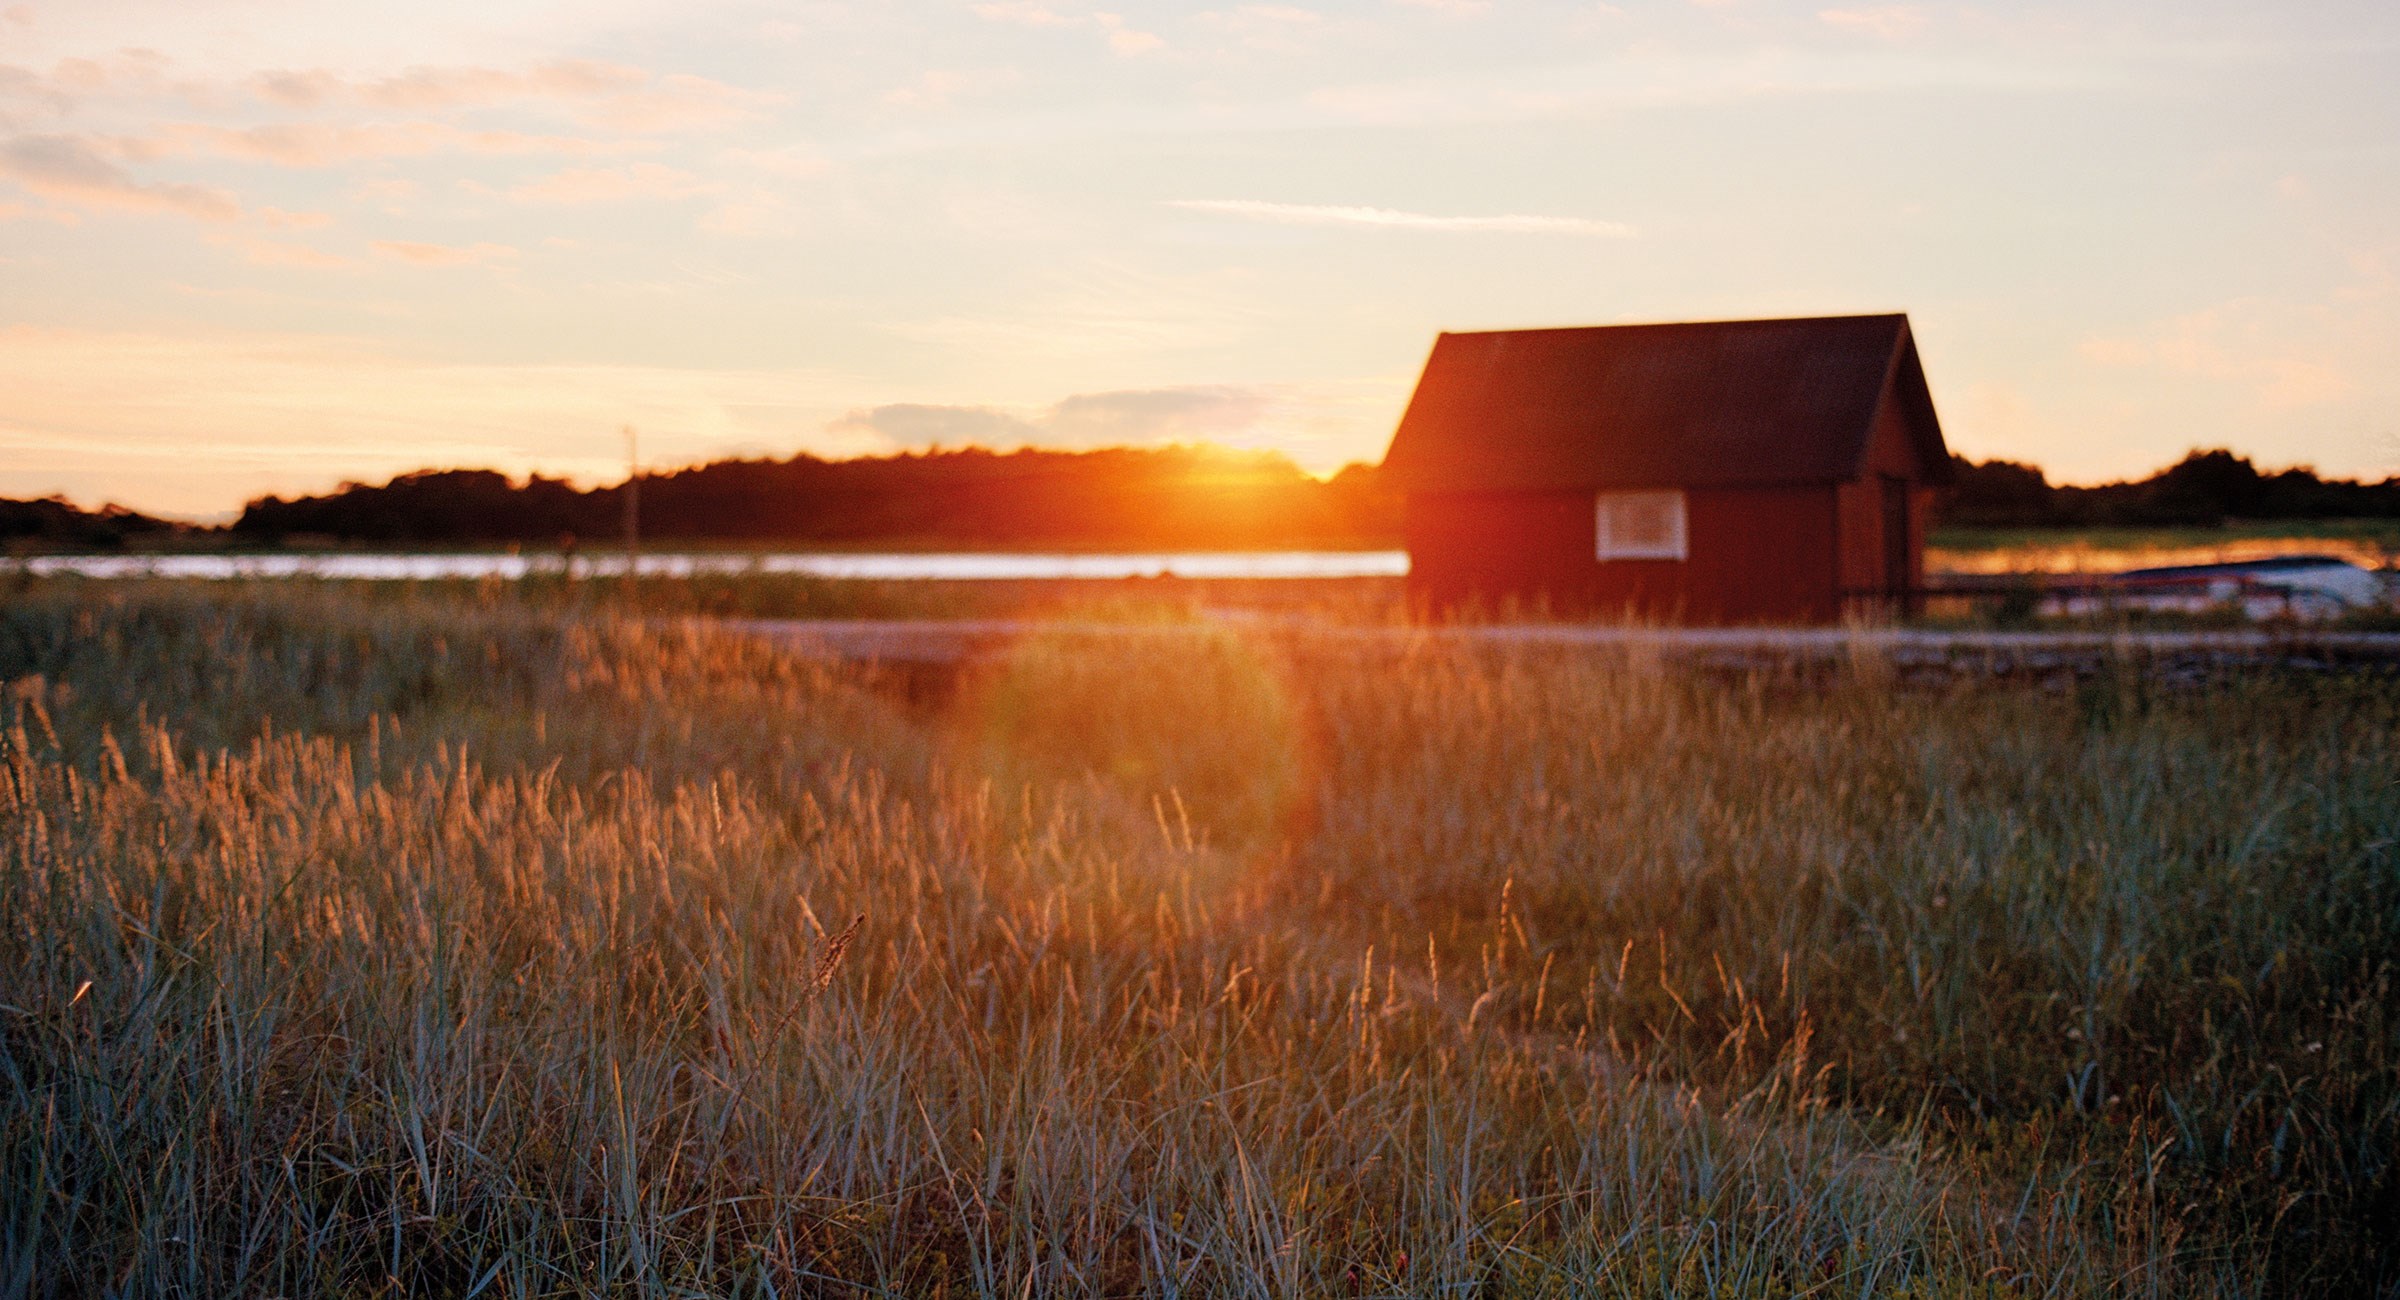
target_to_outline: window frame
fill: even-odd
[[[1596,560],[1603,562],[1618,560],[1659,560],[1686,561],[1689,557],[1688,496],[1682,489],[1642,489],[1623,491],[1602,491],[1596,494],[1594,507]],[[1621,505],[1634,500],[1643,500],[1652,505],[1665,504],[1671,527],[1671,539],[1663,542],[1613,538],[1610,523],[1612,503]]]

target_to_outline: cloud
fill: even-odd
[[[821,176],[831,170],[831,162],[811,149],[798,146],[786,146],[773,149],[753,149],[731,148],[722,150],[718,156],[724,163],[744,171],[792,179],[805,179]]]
[[[972,13],[989,21],[1033,27],[1066,27],[1076,25],[1079,20],[1065,16],[1033,0],[991,0],[991,2],[970,5]]]
[[[1903,40],[1918,34],[1929,24],[1930,16],[1923,7],[1911,3],[1867,8],[1824,9],[1816,15],[1821,22],[1840,29],[1866,34],[1888,41]]]
[[[2230,382],[2248,389],[2257,407],[2272,411],[2322,405],[2354,396],[2359,386],[2345,369],[2318,357],[2290,353],[2287,342],[2296,332],[2288,321],[2272,320],[2272,305],[2254,301],[2239,301],[2174,318],[2137,337],[2087,337],[2077,349],[2086,360],[2111,368],[2153,368],[2181,376]]]
[[[1043,418],[1043,428],[1061,441],[1082,444],[1202,440],[1251,428],[1268,412],[1269,400],[1257,390],[1226,385],[1144,390],[1126,390],[1073,395],[1054,405]]]
[[[755,119],[765,107],[781,101],[781,95],[748,90],[687,73],[664,76],[645,86],[599,98],[577,111],[576,116],[590,125],[636,134],[662,134],[713,129]]]
[[[314,110],[338,103],[367,108],[442,115],[521,104],[547,105],[586,125],[635,134],[659,134],[712,128],[751,118],[781,97],[690,74],[656,74],[639,67],[571,58],[546,62],[518,70],[463,66],[420,66],[384,78],[352,79],[321,69],[265,71],[246,82],[253,96],[277,107]]]
[[[868,433],[900,448],[971,445],[1005,448],[1028,445],[1084,447],[1238,440],[1256,431],[1275,404],[1264,390],[1232,386],[1192,386],[1160,389],[1122,390],[1072,395],[1037,413],[1021,414],[997,407],[901,403],[851,411],[827,426],[832,433]]]
[[[1331,84],[1308,91],[1295,106],[1264,106],[1251,120],[1267,126],[1319,125],[1326,122],[1411,127],[1573,120],[1669,106],[1730,105],[1818,97],[1891,94],[1947,96],[1972,91],[2051,97],[2150,84],[2160,75],[2175,75],[2212,54],[2090,45],[2034,47],[1997,41],[1929,48],[1832,42],[1815,47],[1727,46],[1710,50],[1639,46],[1592,58]]]
[[[1322,473],[1379,452],[1407,399],[1414,374],[1397,374],[1368,380],[1329,380],[1300,385],[1205,385],[1105,391],[1072,395],[1045,408],[900,403],[853,410],[824,426],[826,434],[879,450],[975,445],[1004,449],[1025,446],[1074,448],[1203,443],[1237,450],[1275,452]]]
[[[701,215],[695,224],[698,229],[711,234],[740,238],[768,238],[791,235],[799,228],[798,215],[793,204],[781,196],[765,190],[752,190],[717,204]]]
[[[67,113],[74,107],[74,96],[58,86],[49,78],[24,67],[0,64],[0,101],[13,101],[33,105],[52,115]]]
[[[1407,7],[1436,12],[1458,17],[1478,16],[1490,10],[1489,0],[1395,0],[1400,4]]]
[[[1242,4],[1229,10],[1204,12],[1198,16],[1200,21],[1229,33],[1250,47],[1273,53],[1296,53],[1307,47],[1306,36],[1322,31],[1326,25],[1323,15],[1313,10],[1283,4]]]
[[[17,220],[42,219],[63,226],[73,227],[81,224],[81,219],[73,210],[49,205],[31,205],[9,201],[0,201],[0,220],[12,221]],[[13,262],[19,259],[0,257],[0,265]]]
[[[1095,11],[1082,15],[1064,14],[1035,0],[987,0],[970,6],[972,12],[988,21],[1037,28],[1096,27],[1104,33],[1112,52],[1129,57],[1150,53],[1165,47],[1166,42],[1158,34],[1133,27],[1120,13]]]
[[[270,227],[282,229],[320,229],[332,224],[332,217],[327,213],[312,211],[295,211],[269,206],[257,209],[251,214],[261,223]]]
[[[554,135],[538,135],[506,130],[474,130],[432,120],[343,125],[319,122],[287,123],[238,128],[186,122],[170,124],[147,144],[165,152],[201,153],[297,168],[326,167],[359,160],[452,153],[488,155],[587,155],[621,153],[639,145]]]
[[[1106,12],[1094,12],[1091,20],[1106,32],[1110,49],[1118,55],[1130,57],[1142,55],[1164,48],[1166,42],[1158,34],[1133,28],[1118,14]]]
[[[1022,74],[1012,67],[978,70],[928,70],[912,81],[887,93],[883,98],[886,103],[901,107],[924,108],[941,108],[959,97],[987,93],[1014,85],[1022,80]]]
[[[717,200],[695,223],[699,229],[712,234],[754,238],[790,235],[800,228],[804,211],[793,199],[799,188],[788,183],[821,178],[834,170],[834,163],[806,146],[786,146],[769,149],[723,148],[715,151],[711,171],[729,179],[694,192],[709,194]]]
[[[277,106],[288,108],[314,108],[337,96],[343,90],[343,82],[324,70],[277,70],[258,74],[251,78],[249,85],[257,97]]]
[[[955,446],[969,444],[1004,447],[1039,441],[1040,425],[994,408],[900,403],[849,412],[828,424],[828,431],[840,433],[868,433],[899,447]]]
[[[349,187],[348,196],[355,201],[378,205],[388,212],[396,212],[419,196],[422,187],[410,178],[385,176],[363,179]]]
[[[223,190],[191,184],[139,182],[108,158],[94,141],[84,137],[61,135],[31,135],[0,141],[0,176],[43,198],[80,207],[163,213],[210,221],[230,221],[242,216],[239,203]]]
[[[223,238],[213,241],[239,250],[246,261],[254,265],[319,270],[343,270],[356,268],[357,264],[354,259],[323,251],[312,246],[291,242],[240,236]]]
[[[412,241],[386,240],[373,242],[372,247],[380,256],[421,266],[436,267],[470,266],[514,259],[519,252],[515,247],[482,241],[465,247]]]
[[[642,162],[618,168],[568,168],[508,190],[509,198],[524,203],[583,204],[649,200],[676,200],[715,192],[721,187],[702,181],[692,173],[652,163]]]
[[[73,102],[87,97],[110,94],[156,94],[188,91],[192,88],[171,83],[166,74],[173,61],[155,49],[127,47],[103,58],[68,58],[57,61],[46,74],[33,74],[30,85],[16,77],[16,90],[48,101],[55,107],[71,107]]]
[[[1564,235],[1588,237],[1627,238],[1636,235],[1635,228],[1624,223],[1577,217],[1516,214],[1477,216],[1443,216],[1364,206],[1309,205],[1250,200],[1167,200],[1168,206],[1241,218],[1287,224],[1341,225],[1438,232],[1469,232]]]
[[[518,72],[476,67],[414,67],[394,76],[342,86],[352,98],[372,106],[416,110],[479,107],[530,99],[581,99],[601,97],[640,87],[652,79],[643,69],[595,61],[570,59],[546,62]]]

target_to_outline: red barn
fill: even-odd
[[[1437,610],[1538,602],[1551,608],[1695,623],[1826,623],[1853,612],[1905,612],[1922,586],[1925,525],[1934,486],[1947,481],[1950,462],[1906,316],[1885,315],[1481,332],[1439,335],[1383,466],[1404,496],[1412,596]]]

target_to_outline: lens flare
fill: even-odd
[[[1079,785],[1092,791],[1118,815],[1155,824],[1160,834],[1192,851],[1250,867],[1265,861],[1305,827],[1316,766],[1310,726],[1285,654],[1262,637],[1217,621],[1163,618],[1147,624],[1098,626],[1054,619],[1019,637],[963,680],[953,704],[951,735],[960,760],[1005,790]]]

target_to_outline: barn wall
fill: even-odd
[[[1884,474],[1916,481],[1925,479],[1927,467],[1920,465],[1915,443],[1909,432],[1907,419],[1902,405],[1888,389],[1879,405],[1874,432],[1869,441],[1866,472],[1870,475]]]
[[[1499,612],[1512,602],[1567,612],[1598,612],[1664,621],[1701,623],[1826,622],[1838,617],[1834,496],[1830,488],[1746,489],[1687,492],[1688,560],[1596,560],[1593,492],[1411,494],[1405,519],[1413,596],[1431,606]]]
[[[1883,534],[1879,479],[1871,476],[1863,481],[1841,485],[1836,491],[1838,504],[1839,580],[1841,593],[1847,600],[1886,592],[1889,586],[1884,569]]]
[[[1924,538],[1933,493],[1920,486],[1925,475],[1901,405],[1888,391],[1879,409],[1867,452],[1865,478],[1838,488],[1839,581],[1846,607],[1855,612],[1894,612],[1894,593],[1914,593],[1924,586]],[[1894,572],[1885,535],[1885,479],[1905,480],[1907,487],[1909,526],[1904,565]],[[1914,604],[1914,596],[1903,596],[1901,605]]]
[[[1695,491],[1689,494],[1692,543],[1687,580],[1694,621],[1740,623],[1833,622],[1840,614],[1835,567],[1836,504],[1831,488],[1791,488]]]
[[[1404,536],[1411,558],[1409,585],[1413,599],[1437,608],[1498,613],[1509,603],[1566,603],[1588,583],[1597,536],[1592,493],[1564,492],[1409,494],[1405,501]]]

